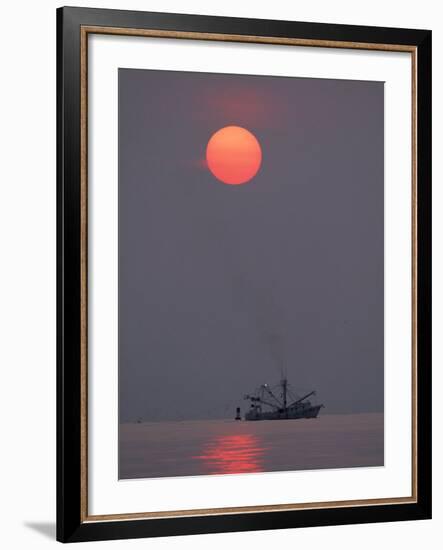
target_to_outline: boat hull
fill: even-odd
[[[304,407],[301,409],[288,409],[285,411],[264,411],[250,410],[245,415],[245,420],[251,421],[268,420],[302,419],[305,418],[315,418],[318,416],[319,412],[323,405],[315,405],[317,406]]]

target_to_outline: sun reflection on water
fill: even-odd
[[[218,436],[205,445],[202,454],[192,457],[201,461],[206,473],[211,474],[224,474],[247,473],[262,472],[264,469],[263,458],[265,449],[261,444],[260,440],[256,436],[248,434],[243,434],[239,435]]]

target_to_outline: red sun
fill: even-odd
[[[222,182],[226,184],[236,185],[245,183],[251,180],[257,173],[261,165],[262,157],[262,153],[260,145],[256,137],[249,131],[244,128],[237,126],[226,126],[213,134],[208,142],[206,150],[206,159],[208,167],[214,176]]]

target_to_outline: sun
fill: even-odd
[[[220,129],[213,134],[208,142],[206,150],[206,159],[207,165],[212,174],[220,181],[226,184],[235,185],[243,184],[250,181],[256,175],[260,168],[262,160],[262,152],[260,144],[255,136],[251,132],[244,128],[239,126],[227,126]]]

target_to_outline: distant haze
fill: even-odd
[[[236,406],[247,407],[242,397],[264,382],[274,385],[285,371],[292,386],[301,391],[316,389],[319,401],[325,404],[324,413],[383,412],[383,307],[383,210],[384,86],[378,82],[291,78],[119,69],[119,385],[120,421],[233,417]],[[239,125],[254,133],[262,146],[263,160],[260,171],[251,182],[233,187],[217,181],[205,165],[205,147],[213,132],[227,125]]]

